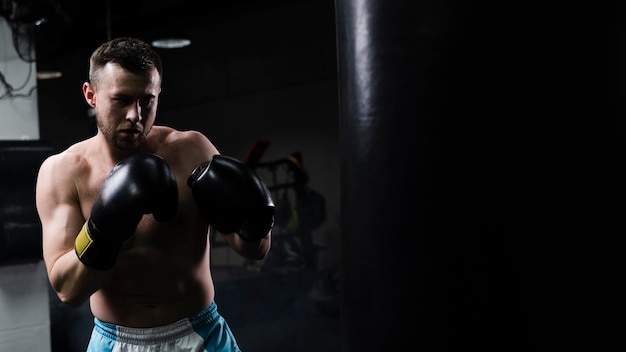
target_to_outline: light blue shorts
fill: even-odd
[[[168,325],[151,328],[130,328],[104,322],[94,317],[95,324],[88,347],[86,352],[121,352],[125,351],[142,352],[204,351],[241,352],[225,319],[218,312],[214,301],[208,308],[195,315]]]

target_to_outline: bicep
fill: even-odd
[[[77,198],[74,183],[66,168],[58,168],[54,160],[48,160],[43,163],[38,176],[36,188],[36,204],[42,228],[43,257],[49,272],[59,258],[74,248],[74,240],[84,222],[83,216]]]

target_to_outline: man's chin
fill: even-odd
[[[137,149],[142,145],[142,141],[140,140],[127,141],[123,140],[116,140],[113,146],[118,149],[122,151],[133,151]]]

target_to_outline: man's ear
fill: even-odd
[[[96,98],[95,91],[92,84],[89,82],[84,82],[83,85],[82,89],[83,91],[84,97],[89,106],[93,108],[97,107],[96,106]]]

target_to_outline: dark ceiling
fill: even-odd
[[[109,37],[134,36],[149,40],[165,30],[174,28],[185,33],[192,41],[191,46],[180,49],[158,49],[164,61],[164,93],[170,94],[161,105],[162,109],[267,90],[278,89],[317,80],[335,79],[336,75],[336,56],[334,14],[334,0],[239,0],[217,1],[165,0],[118,0],[96,1],[44,0],[0,0],[0,15],[13,22],[30,23],[45,19],[34,31],[38,69],[58,68],[63,71],[63,79],[39,83],[40,94],[53,97],[58,90],[77,88],[86,77],[89,53]]]
[[[261,14],[273,9],[289,7],[301,3],[312,2],[305,0],[267,0],[263,1],[247,0],[212,1],[172,0],[117,0],[95,1],[53,0],[0,0],[0,15],[12,20],[28,23],[42,22],[36,29],[38,54],[42,59],[80,47],[87,47],[91,48],[109,38],[130,35],[149,40],[169,29],[175,28],[195,37],[199,45],[203,45],[201,33],[192,33],[201,25],[213,22],[226,21],[230,18],[239,17],[256,13]],[[294,16],[310,16],[314,14],[303,13],[299,15],[294,13]]]

